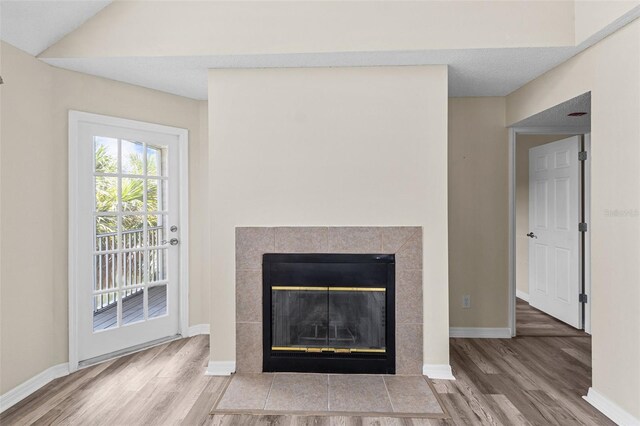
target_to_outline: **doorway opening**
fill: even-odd
[[[512,336],[590,336],[590,241],[589,225],[590,185],[590,120],[591,102],[590,93],[585,93],[517,123],[510,130],[510,324]]]

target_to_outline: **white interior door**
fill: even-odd
[[[580,138],[576,136],[529,149],[529,282],[530,304],[535,307],[577,328],[581,328],[581,305],[579,301],[580,287],[580,232],[578,227],[580,218],[580,164],[579,160]]]
[[[77,234],[75,268],[78,279],[76,284],[77,352],[79,361],[101,356],[179,333],[179,223],[179,165],[178,136],[146,130],[133,125],[124,127],[92,122],[79,122],[77,132],[77,173],[76,224],[71,224]]]

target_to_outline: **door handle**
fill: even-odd
[[[525,235],[529,236],[527,237],[534,238],[539,238],[532,232],[529,233]]]
[[[168,240],[165,240],[161,241],[161,244],[166,244],[167,242],[171,245],[174,246],[179,244],[179,240],[177,238],[173,238],[167,241]]]

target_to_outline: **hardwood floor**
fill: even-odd
[[[469,425],[611,425],[610,421],[582,399],[591,383],[590,337],[519,337],[512,339],[451,339],[451,362],[457,381],[433,380],[434,385],[443,404],[450,415],[449,419],[401,419],[397,418],[223,415],[210,416],[209,413],[227,378],[204,376],[209,352],[209,336],[198,336],[175,341],[82,370],[52,382],[0,416],[0,424],[9,425],[164,425]]]
[[[516,302],[516,334],[519,336],[555,336],[559,337],[563,336],[590,337],[584,331],[576,329],[569,325],[564,323],[529,305],[529,303],[517,297]]]

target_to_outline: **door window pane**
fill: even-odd
[[[122,161],[122,174],[144,175],[144,157],[143,144],[138,142],[123,140],[121,141]]]
[[[117,216],[97,216],[95,219],[95,250],[100,251],[113,250],[117,249],[119,245],[117,224],[118,220]]]
[[[166,150],[159,147],[149,146],[147,148],[147,176],[167,176],[167,157]]]
[[[166,233],[165,226],[166,228],[166,215],[149,215],[147,224],[148,240],[148,246],[151,247],[159,246],[164,244]]]
[[[140,248],[144,247],[144,215],[124,215],[122,218],[122,235],[123,245],[125,249],[130,248]]]
[[[109,177],[97,176],[95,179],[95,208],[97,212],[115,212],[118,208],[118,178],[114,177]]]
[[[147,211],[166,211],[168,207],[167,206],[167,186],[168,184],[166,180],[152,179],[148,179],[147,184]]]
[[[144,320],[144,288],[139,288],[137,289],[132,289],[122,293],[122,324],[125,325]]]
[[[145,251],[132,251],[130,252],[126,252],[122,254],[123,258],[123,286],[129,286],[144,284],[144,269]]]
[[[117,327],[117,292],[110,292],[102,294],[93,297],[94,301],[93,312],[93,328],[94,332],[97,331]]]
[[[101,254],[94,255],[94,290],[98,291],[102,290],[113,289],[117,288],[117,275],[118,271],[117,266],[117,253],[103,253]]]
[[[167,314],[167,285],[159,285],[148,288],[148,300],[149,318],[154,318],[162,316]]]
[[[118,173],[118,143],[117,139],[98,136],[94,138],[94,170],[98,173]]]
[[[159,198],[158,189],[159,183],[157,179],[147,179],[147,211],[158,211],[158,196]]]
[[[138,178],[122,178],[122,190],[121,195],[122,209],[123,211],[138,212],[142,212],[144,205],[144,179]]]
[[[168,193],[168,181],[166,180],[161,180],[159,184],[160,186],[158,194],[158,208],[163,211],[167,211],[168,209],[168,204],[169,200]]]
[[[148,253],[149,258],[148,277],[148,282],[163,281],[167,279],[167,267],[166,263],[167,259],[167,249],[158,249],[154,250],[149,250]]]

